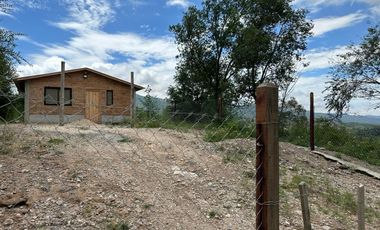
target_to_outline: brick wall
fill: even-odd
[[[100,100],[101,112],[102,115],[129,115],[129,111],[128,108],[130,104],[130,86],[124,84],[104,77],[91,72],[87,72],[89,78],[85,79],[81,76],[83,76],[84,71],[66,74],[65,81],[65,88],[72,88],[72,106],[65,106],[65,115],[85,115],[85,108],[86,90],[95,90],[99,91],[101,96]],[[29,80],[29,87],[30,93],[29,97],[30,113],[32,115],[36,114],[51,115],[55,115],[59,114],[59,106],[53,105],[44,105],[44,87],[60,87],[60,75],[53,76],[45,77]],[[109,106],[106,105],[106,90],[113,90],[113,105]]]

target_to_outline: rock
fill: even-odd
[[[322,229],[325,230],[330,230],[332,228],[328,226],[322,226]]]
[[[232,203],[228,202],[226,202],[223,206],[224,208],[229,209],[232,207]]]
[[[27,203],[27,198],[24,197],[22,193],[16,193],[10,195],[0,196],[0,207],[12,207],[24,205]]]
[[[30,171],[28,169],[24,169],[20,172],[24,173],[28,173]]]
[[[9,218],[5,220],[3,224],[6,226],[12,225],[14,222],[12,219]]]
[[[184,171],[181,171],[179,167],[177,166],[173,166],[172,169],[174,171],[173,174],[176,175],[180,175],[186,178],[190,178],[189,179],[193,178],[197,178],[199,176],[196,173]]]

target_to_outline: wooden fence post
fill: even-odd
[[[134,85],[134,72],[131,72],[131,81],[130,100],[131,100],[130,103],[130,116],[133,121],[134,115],[134,109],[135,103],[134,99],[135,95],[134,92],[135,94]]]
[[[357,207],[358,223],[358,230],[365,230],[365,190],[364,185],[360,184],[357,191],[358,201]]]
[[[256,229],[265,230],[279,230],[279,150],[278,127],[278,88],[273,84],[268,83],[258,86],[256,94]]]
[[[301,182],[299,185],[300,197],[302,210],[302,214],[304,226],[304,230],[311,230],[312,228],[311,229],[310,213],[308,201],[308,193],[307,186],[305,182]]]
[[[65,93],[65,63],[63,60],[61,63],[61,69],[60,86],[60,91],[59,103],[60,107],[59,114],[59,125],[62,126],[64,125],[64,107],[65,101],[64,97]]]
[[[217,107],[218,109],[217,114],[218,112],[218,117],[220,120],[223,116],[223,113],[222,102],[223,104],[222,100],[222,96],[219,96],[218,99]]]
[[[310,123],[310,150],[313,151],[315,150],[315,140],[314,133],[315,135],[314,126],[314,95],[312,91],[310,94],[310,114],[309,118],[310,120],[309,125]]]

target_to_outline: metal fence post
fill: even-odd
[[[310,150],[313,151],[315,150],[315,140],[314,133],[315,135],[314,126],[314,95],[312,91],[310,94],[310,117],[309,115],[310,123],[309,121],[310,127]]]
[[[268,83],[258,86],[256,94],[256,229],[265,230],[279,230],[279,150],[278,127],[278,88],[273,84]]]
[[[60,86],[60,92],[59,103],[60,107],[59,114],[59,125],[62,126],[64,125],[64,112],[65,98],[64,100],[65,92],[65,63],[63,60],[61,63],[61,69]]]

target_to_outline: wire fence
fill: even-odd
[[[305,181],[310,187],[309,195],[311,210],[311,220],[314,228],[348,229],[355,225],[356,203],[354,185],[357,181],[366,184],[367,208],[367,228],[379,229],[380,198],[378,194],[380,183],[374,179],[355,173],[311,154],[303,148],[285,143],[280,145],[279,174],[280,179],[279,200],[268,200],[264,193],[257,195],[257,188],[266,180],[261,172],[263,165],[261,154],[265,151],[264,136],[257,134],[255,118],[228,113],[222,117],[210,114],[162,110],[136,109],[132,120],[130,108],[108,108],[115,117],[108,118],[103,125],[96,113],[86,112],[89,105],[67,107],[64,127],[58,125],[59,106],[51,106],[31,122],[25,124],[23,95],[0,94],[1,101],[0,110],[0,222],[3,229],[47,228],[56,229],[212,229],[255,229],[264,229],[262,223],[256,219],[264,206],[280,206],[280,229],[294,229],[303,227],[298,183]],[[30,103],[28,114],[45,106],[37,103]]]

